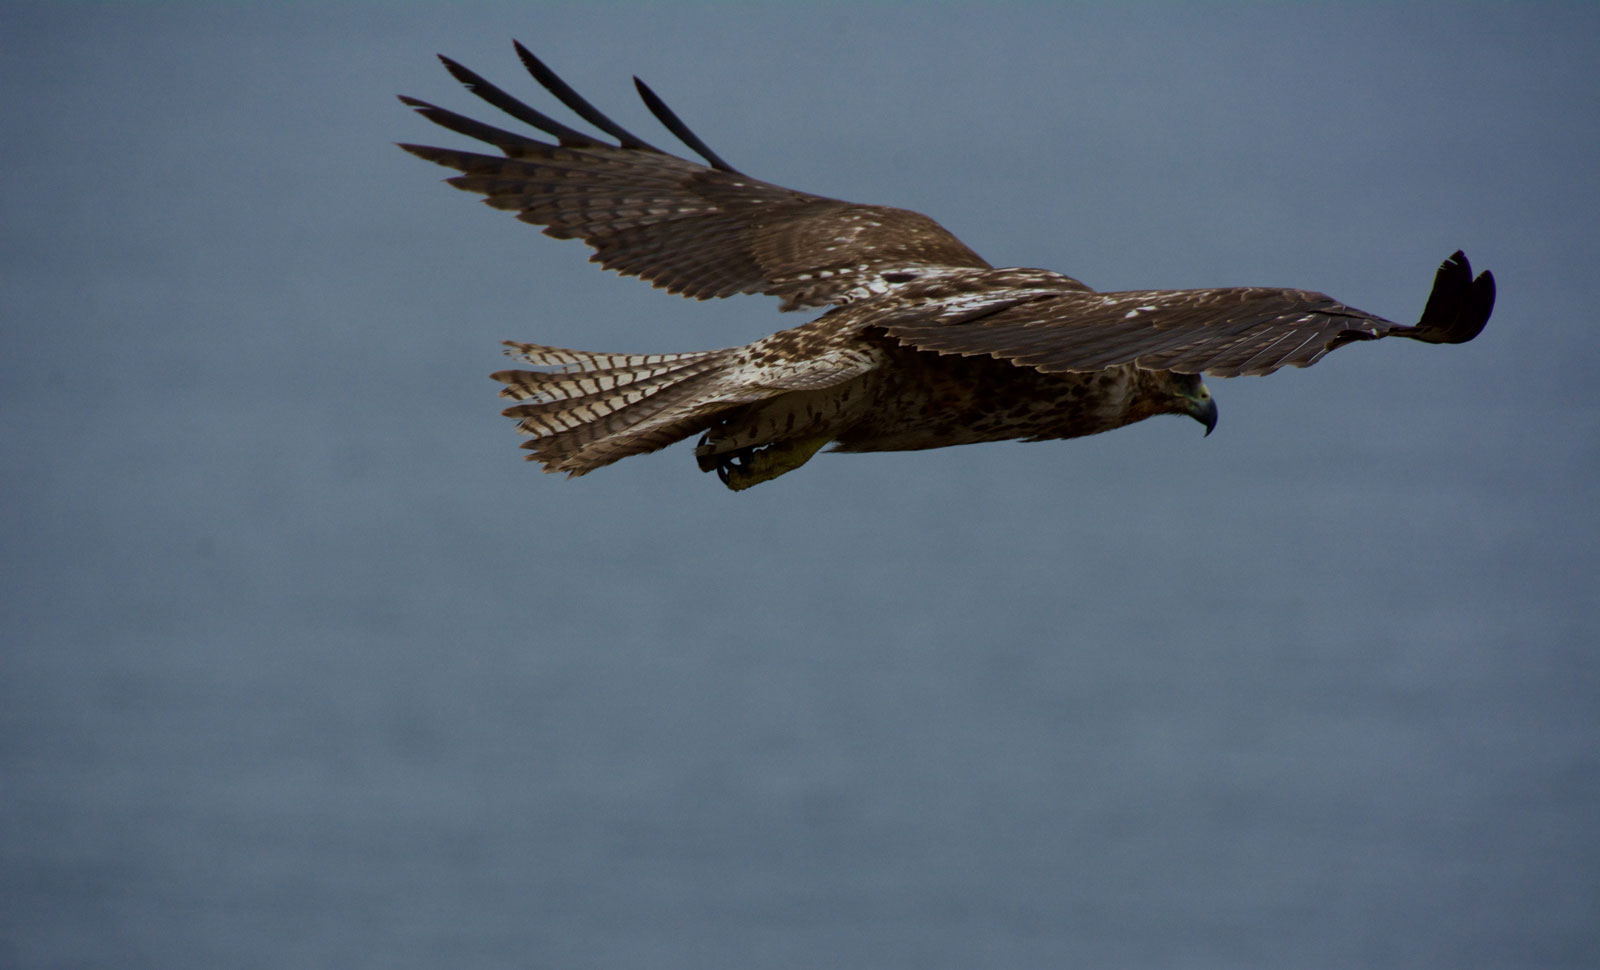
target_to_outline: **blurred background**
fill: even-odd
[[[1594,260],[1600,209],[1600,6],[1550,5],[80,4],[0,6],[1,307],[0,965],[24,968],[334,967],[1593,967],[1600,964],[1600,418]],[[1187,419],[1157,419],[1097,440],[820,459],[750,493],[730,494],[680,446],[567,482],[523,463],[490,381],[505,337],[614,352],[678,351],[739,344],[804,320],[759,297],[697,305],[587,265],[587,253],[486,208],[391,142],[464,143],[399,106],[405,92],[509,126],[444,74],[440,51],[555,112],[514,60],[515,36],[624,124],[656,137],[628,77],[644,76],[719,153],[752,175],[818,193],[927,211],[996,265],[1049,266],[1103,289],[1268,284],[1314,288],[1384,317],[1415,320],[1438,262],[1458,247],[1501,281],[1496,317],[1469,346],[1356,345],[1310,370],[1214,383],[1222,424],[1209,440]]]

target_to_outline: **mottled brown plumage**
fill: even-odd
[[[1070,438],[1110,430],[1159,414],[1188,414],[1212,429],[1217,410],[1200,376],[1264,375],[1286,365],[1306,367],[1344,343],[1395,336],[1436,343],[1464,343],[1479,334],[1493,309],[1495,283],[1488,272],[1475,277],[1460,251],[1442,264],[1419,323],[1409,327],[1348,307],[1319,292],[1263,287],[1097,293],[1071,277],[1038,269],[995,269],[932,220],[918,213],[815,196],[752,179],[716,155],[642,82],[634,81],[647,106],[705,165],[664,153],[602,115],[518,43],[516,51],[533,77],[571,111],[615,140],[594,137],[534,110],[455,62],[441,57],[448,71],[486,102],[554,138],[552,143],[491,126],[407,96],[401,100],[441,126],[495,147],[501,156],[407,144],[406,151],[463,173],[447,180],[557,237],[582,239],[602,265],[695,299],[758,292],[781,297],[783,309],[832,306],[818,319],[741,347],[695,353],[656,355],[601,354],[508,342],[508,353],[543,369],[496,372],[533,460],[573,475],[698,434],[697,461],[734,489],[744,488],[792,470],[828,442],[845,451],[911,450],[985,441]]]

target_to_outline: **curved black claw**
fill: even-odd
[[[736,474],[741,474],[747,471],[752,461],[755,449],[748,447],[716,456],[716,462],[715,469],[720,481],[725,485],[733,487],[731,479]]]

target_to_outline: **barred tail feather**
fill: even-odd
[[[642,366],[704,358],[722,353],[717,351],[643,355],[592,353],[523,342],[503,341],[506,355],[532,364],[544,366],[572,365],[572,369],[591,370]]]
[[[726,351],[648,355],[590,353],[533,344],[507,342],[508,354],[533,364],[555,367],[547,371],[508,370],[495,373],[492,378],[506,385],[499,395],[520,402],[502,413],[518,421],[518,430],[532,439],[521,446],[531,452],[527,459],[540,462],[547,471],[579,475],[631,455],[651,452],[709,427],[717,413],[730,405],[715,394],[726,363]]]

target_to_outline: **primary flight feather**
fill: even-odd
[[[696,353],[637,355],[584,352],[508,341],[508,353],[540,369],[496,372],[531,455],[548,470],[577,474],[699,434],[696,460],[733,489],[744,489],[799,467],[826,444],[844,451],[910,450],[986,441],[1064,439],[1107,431],[1160,414],[1188,414],[1212,430],[1218,412],[1201,376],[1266,375],[1285,365],[1308,366],[1344,343],[1397,336],[1435,343],[1466,343],[1481,331],[1492,311],[1495,289],[1491,273],[1473,274],[1463,252],[1443,261],[1418,324],[1407,326],[1346,306],[1319,292],[1266,287],[1096,292],[1074,279],[1048,270],[993,267],[926,215],[897,208],[856,204],[784,188],[743,175],[711,150],[641,81],[634,82],[651,113],[704,163],[669,155],[615,123],[574,91],[519,43],[515,51],[535,80],[572,112],[610,138],[595,137],[533,109],[448,57],[444,67],[480,99],[554,139],[550,142],[496,127],[407,96],[400,99],[432,122],[498,149],[499,155],[407,144],[406,151],[462,173],[447,180],[557,237],[583,239],[603,266],[699,300],[750,292],[778,296],[784,309],[832,307],[819,318],[745,346]]]

